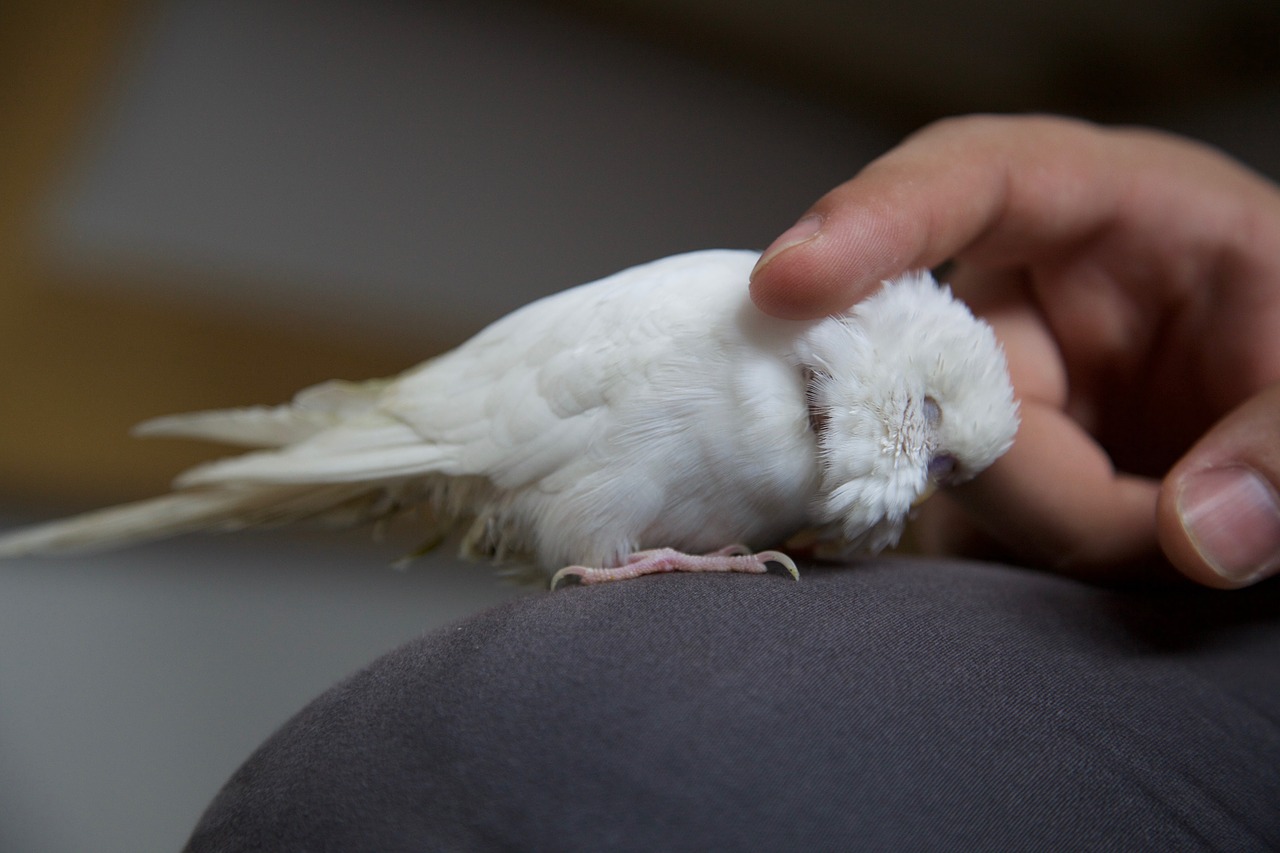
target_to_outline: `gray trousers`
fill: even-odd
[[[188,845],[190,851],[961,850],[1280,850],[1280,582],[1232,593],[1199,589],[1109,590],[999,565],[879,559],[840,568],[803,568],[799,583],[782,576],[670,575],[560,591],[513,602],[407,644],[314,700],[250,757],[208,808]]]

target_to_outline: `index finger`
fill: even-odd
[[[930,268],[957,256],[989,263],[1015,263],[1075,243],[1115,218],[1137,164],[1104,130],[1080,121],[1057,118],[970,117],[940,121],[914,135],[819,200],[795,228],[783,235],[764,253],[752,277],[752,298],[765,312],[792,319],[814,318],[844,310],[875,289],[879,282],[909,269]]]

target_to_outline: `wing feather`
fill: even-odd
[[[279,450],[259,451],[201,465],[184,472],[175,483],[182,488],[219,483],[256,483],[303,484],[372,482],[407,478],[432,473],[454,474],[452,448],[423,442],[406,424],[390,421],[379,423],[354,423],[327,430],[304,442]]]
[[[387,383],[384,379],[360,383],[331,381],[300,391],[290,403],[272,407],[260,406],[169,415],[148,420],[134,427],[133,434],[146,437],[167,437],[190,438],[251,447],[280,447],[304,441],[373,406]]]
[[[424,441],[454,448],[459,472],[486,476],[501,488],[520,488],[561,470],[604,437],[610,427],[609,406],[650,382],[653,365],[671,360],[672,352],[705,335],[709,324],[723,320],[725,293],[744,301],[746,276],[757,255],[752,251],[714,250],[679,255],[628,269],[607,278],[534,302],[492,324],[461,347],[400,377],[386,392],[378,408],[413,428]]]

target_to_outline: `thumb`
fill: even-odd
[[[1166,555],[1181,572],[1197,582],[1220,588],[1239,588],[1261,580],[1280,570],[1280,382],[1252,397],[1218,423],[1184,456],[1163,481],[1157,509],[1158,539]]]

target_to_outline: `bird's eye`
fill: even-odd
[[[954,474],[957,466],[957,459],[949,453],[941,453],[931,459],[928,466],[928,476],[931,481],[940,484],[946,484]]]
[[[930,428],[936,428],[940,425],[942,418],[942,411],[936,399],[931,396],[925,396],[923,400],[923,414]]]

